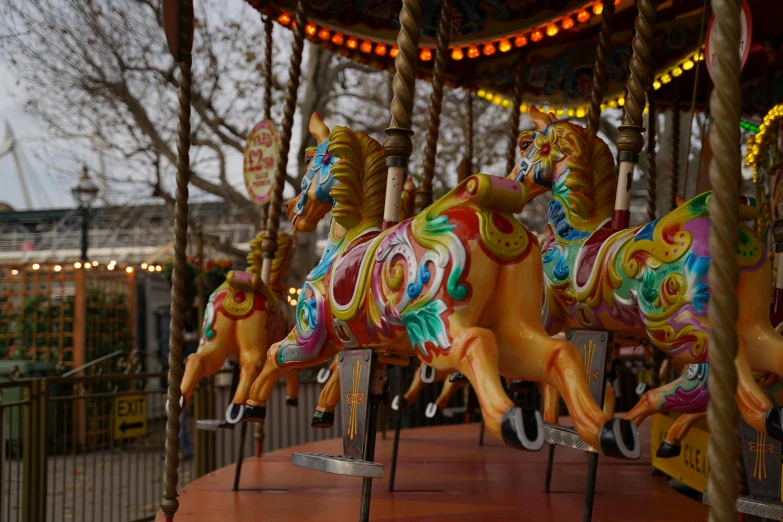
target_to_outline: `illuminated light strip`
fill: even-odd
[[[449,46],[451,60],[459,61],[466,57],[474,59],[482,55],[489,56],[494,55],[497,48],[504,54],[512,49],[511,42],[517,48],[526,46],[530,42],[539,42],[546,36],[556,36],[562,30],[567,31],[575,28],[602,14],[603,8],[603,0],[593,0],[576,9],[542,23],[533,28],[499,37],[491,40],[460,45]],[[307,38],[315,42],[320,41],[326,43],[330,42],[338,47],[343,45],[346,37],[342,32],[311,22],[306,27]],[[377,52],[378,49],[385,49],[390,43],[362,38],[363,45],[358,49],[365,54],[385,55]],[[292,13],[283,12],[277,16],[277,22],[284,26],[293,28],[294,24]],[[431,61],[434,55],[434,47],[421,47],[420,52],[420,60],[425,61]],[[357,41],[359,37],[350,37],[348,41]],[[352,50],[356,50],[357,46],[347,45]],[[619,5],[622,0],[615,0],[615,5]]]
[[[747,149],[745,157],[745,166],[754,167],[754,179],[756,175],[756,170],[761,164],[762,154],[769,145],[776,145],[776,142],[770,142],[771,137],[776,137],[776,129],[780,122],[783,121],[783,104],[778,104],[769,111],[765,116],[762,123],[758,126],[758,130],[756,134],[750,136],[747,141]],[[741,121],[742,128],[749,128],[751,125]]]

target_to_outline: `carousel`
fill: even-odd
[[[783,170],[783,106],[776,106],[780,16],[764,0],[563,0],[496,2],[406,0],[375,3],[247,0],[265,19],[267,74],[271,75],[273,23],[292,30],[291,62],[280,122],[272,122],[271,77],[267,77],[262,120],[249,138],[244,166],[262,164],[275,170],[266,215],[245,271],[233,271],[208,300],[199,352],[182,361],[185,253],[187,234],[193,6],[190,0],[163,0],[169,46],[179,65],[178,160],[165,478],[160,520],[529,520],[705,520],[736,521],[740,513],[771,520],[783,519],[781,470],[783,341],[776,327],[783,324]],[[227,359],[237,362],[231,403],[219,419],[199,419],[203,430],[262,429],[276,382],[285,377],[287,404],[297,405],[296,373],[321,364],[324,386],[310,423],[313,430],[339,424],[344,437],[244,458],[178,489],[179,416],[200,378],[216,373]],[[318,145],[308,150],[301,191],[284,206],[283,195],[305,40],[365,65],[394,73],[389,125],[383,143],[347,127],[328,127],[316,112],[305,122]],[[433,189],[444,89],[465,89],[510,111],[505,177],[483,174],[473,169],[471,136],[456,187],[436,200]],[[658,173],[670,181],[670,203],[658,212],[655,144],[670,138],[679,159],[681,113],[693,126],[709,121],[702,169]],[[483,422],[401,431],[401,413],[428,383],[444,382],[442,394],[426,408],[428,418],[445,413],[450,395],[468,388]],[[321,220],[330,220],[323,258],[310,270],[292,309],[280,297],[294,241],[279,229],[284,209],[298,235],[312,233]],[[649,355],[653,378],[631,411],[616,414],[612,380],[623,351],[641,345]],[[411,124],[416,78],[432,82],[426,135],[414,137]],[[549,200],[545,235],[541,241],[516,216],[536,197]],[[615,154],[598,134],[601,111],[622,109]],[[389,385],[394,368],[420,364],[408,391],[390,398]],[[631,217],[631,191],[635,173],[646,179],[647,215]],[[376,440],[379,414],[388,405],[398,412],[394,436]],[[413,148],[423,143],[424,159],[418,187],[407,172]],[[673,136],[656,136],[658,114],[671,109],[675,122]],[[755,194],[743,195],[741,168],[752,169]],[[528,114],[532,126],[520,129],[520,114]]]

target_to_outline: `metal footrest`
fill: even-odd
[[[467,408],[463,406],[458,407],[451,407],[447,408],[442,411],[442,415],[447,418],[452,418],[456,415],[463,414],[467,413]]]
[[[234,425],[230,424],[224,420],[214,419],[202,419],[197,421],[196,426],[198,430],[209,431],[217,431],[221,429],[231,429]]]
[[[555,445],[559,445],[588,452],[592,452],[599,453],[597,450],[582,440],[573,428],[554,424],[544,423],[545,440],[548,444]]]
[[[783,520],[783,504],[773,501],[756,499],[745,496],[739,496],[736,502],[736,509],[738,512],[773,520]],[[710,500],[709,491],[704,491],[702,501],[706,505],[710,505]]]
[[[293,452],[291,458],[291,464],[296,466],[334,474],[370,478],[383,478],[384,466],[379,463],[347,458],[342,456],[336,456],[321,454],[311,453]]]

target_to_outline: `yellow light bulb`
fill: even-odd
[[[661,88],[661,82],[657,80],[656,79],[653,83],[653,86],[654,90],[657,90]]]
[[[688,70],[692,69],[694,66],[694,62],[690,60],[688,60],[683,63],[682,68],[687,71]]]

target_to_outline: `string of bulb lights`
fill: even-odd
[[[492,56],[498,52],[505,53],[515,48],[525,47],[529,42],[538,43],[546,37],[556,36],[562,30],[570,30],[596,16],[600,16],[603,11],[603,2],[592,1],[565,15],[559,16],[537,26],[536,28],[478,43],[450,46],[450,58],[455,61],[460,61],[465,58],[474,59],[484,56]],[[310,22],[305,27],[306,36],[312,41],[330,43],[336,46],[378,56],[395,58],[399,51],[397,46],[366,38],[359,38]],[[284,12],[277,17],[277,22],[286,27],[295,28],[296,24],[292,13]],[[434,48],[424,46],[419,53],[419,59],[426,63],[434,59]],[[615,5],[621,4],[621,0],[614,0]]]
[[[83,269],[87,270],[100,269],[100,263],[97,261],[85,262],[77,261],[73,263],[73,268],[78,270]],[[140,263],[141,270],[152,272],[162,272],[163,268],[160,264],[156,264]],[[112,260],[104,266],[107,271],[113,271],[119,268],[116,260]],[[60,264],[54,264],[48,263],[47,265],[53,272],[61,272],[65,267]],[[38,271],[45,267],[41,263],[35,262],[29,266],[34,271]],[[126,273],[132,273],[136,270],[133,265],[128,265],[123,268]],[[19,275],[21,269],[15,268],[10,271],[12,276]]]

